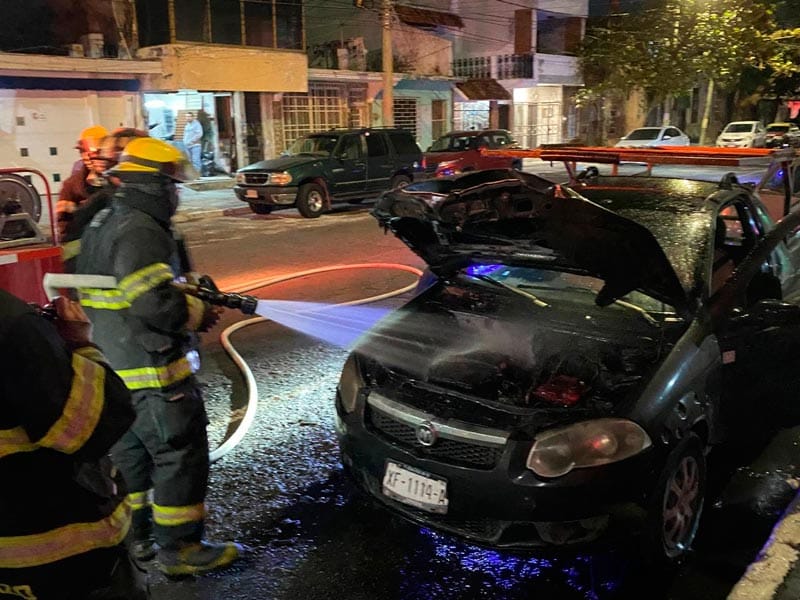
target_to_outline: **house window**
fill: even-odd
[[[394,100],[394,118],[395,126],[410,131],[415,139],[417,134],[417,100],[414,98],[395,97]]]
[[[246,37],[246,44],[251,46],[274,47],[273,12],[272,1],[266,2],[244,2],[244,9],[245,27]]]
[[[240,0],[209,0],[211,28],[211,41],[215,43],[235,45],[240,45],[242,42],[241,27],[241,19]]]
[[[432,100],[432,119],[431,123],[432,127],[432,139],[435,140],[445,134],[448,130],[446,120],[446,100]]]
[[[333,84],[318,84],[310,83],[308,94],[298,93],[284,93],[282,107],[285,143],[287,147],[296,139],[309,133],[348,127],[348,118],[347,91],[345,86]]]
[[[289,49],[302,49],[303,45],[302,20],[302,0],[282,0],[276,3],[276,17],[277,47]]]
[[[293,49],[304,49],[303,10],[302,0],[148,0],[135,3],[139,36],[139,43],[142,47],[175,42],[208,42],[230,45],[249,45],[263,47]],[[170,39],[170,14],[174,15],[174,39]]]
[[[183,41],[190,41],[203,42],[208,41],[208,36],[206,31],[207,25],[207,5],[205,1],[199,2],[196,0],[172,0],[174,4],[175,28],[176,40]]]
[[[168,0],[150,0],[146,2],[136,2],[136,15],[139,41],[139,45],[143,47],[156,45],[165,44],[170,42]]]

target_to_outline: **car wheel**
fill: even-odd
[[[262,215],[266,214],[270,214],[272,210],[272,206],[265,204],[253,203],[249,203],[249,207],[253,213]]]
[[[652,563],[673,564],[681,560],[688,552],[695,537],[703,507],[706,483],[706,464],[700,437],[690,432],[669,454],[657,486],[650,500],[647,529],[644,539],[646,545],[644,549],[645,555]]]
[[[313,183],[307,183],[300,186],[296,202],[296,206],[301,215],[307,218],[315,218],[321,215],[325,206],[325,194],[323,189],[320,185]]]
[[[513,162],[512,160],[511,168],[514,170],[521,171],[522,169],[522,161],[520,160],[514,160]]]
[[[390,182],[390,189],[402,188],[410,184],[412,179],[406,175],[395,175]]]

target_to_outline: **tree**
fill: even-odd
[[[714,86],[726,89],[735,84],[749,65],[762,65],[768,58],[770,44],[766,42],[768,34],[775,29],[770,5],[764,0],[651,0],[640,12],[608,16],[587,32],[580,54],[588,96],[626,95],[636,88],[643,90],[650,104],[665,103],[664,122],[669,122],[669,105],[673,98],[686,94],[701,80],[707,80],[713,93]]]

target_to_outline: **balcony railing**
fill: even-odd
[[[513,54],[473,57],[458,59],[453,62],[453,72],[456,77],[473,78],[518,79],[534,79],[534,53],[526,53],[524,54]]]

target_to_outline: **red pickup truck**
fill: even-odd
[[[500,129],[486,130],[453,131],[439,138],[428,148],[423,157],[423,164],[426,176],[442,177],[460,174],[468,171],[501,168],[521,169],[522,165],[521,159],[517,158],[490,156],[481,156],[480,148],[497,149],[518,147],[508,131]]]

